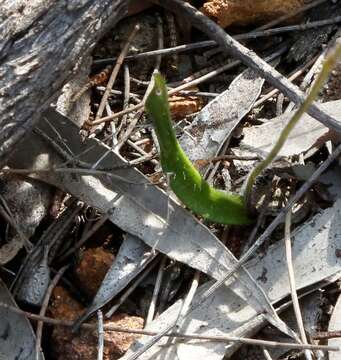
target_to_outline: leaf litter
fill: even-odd
[[[139,172],[132,168],[116,170],[112,175],[91,173],[84,175],[65,172],[42,172],[32,176],[59,188],[97,209],[127,234],[112,265],[85,314],[85,318],[108,302],[133,282],[147,264],[152,251],[158,250],[169,257],[200,271],[217,280],[236,263],[236,259],[228,249],[220,243],[214,233],[219,233],[219,227],[204,227],[187,211],[180,207],[176,200],[158,188],[148,185],[148,180]],[[267,322],[263,312],[272,313],[272,306],[289,295],[282,242],[276,242],[270,247],[261,251],[247,265],[248,273],[244,270],[228,282],[190,315],[180,327],[181,331],[203,334],[224,334],[251,337]],[[227,139],[235,143],[230,134],[245,120],[252,122],[244,128],[237,155],[243,155],[245,151],[264,157],[291,114],[286,114],[255,127],[250,116],[246,117],[260,93],[264,82],[253,70],[246,70],[233,80],[228,89],[205,106],[180,136],[180,142],[193,160],[215,157]],[[37,167],[44,170],[60,166],[67,160],[94,146],[79,159],[89,164],[97,163],[100,157],[99,167],[108,168],[128,165],[126,159],[116,154],[107,146],[93,139],[82,143],[78,128],[72,125],[68,119],[50,112],[45,117],[52,119],[53,129],[43,120],[38,124],[38,128],[56,140],[57,144],[69,154],[69,158],[33,132],[13,156],[9,164],[16,168],[25,168]],[[339,219],[340,204],[337,195],[334,204],[321,210],[293,232],[293,250],[297,289],[305,289],[333,276],[338,276],[339,261],[337,256],[339,247]],[[280,156],[286,160],[296,156],[300,158],[300,166],[306,167],[305,159],[325,151],[325,141],[337,141],[337,136],[306,114],[289,138]],[[194,359],[206,356],[213,359],[218,359],[232,355],[240,345],[209,341],[201,342],[193,340],[187,343],[171,340],[165,348],[160,341],[140,358],[157,358],[162,357]],[[151,323],[150,328],[159,330],[173,319],[177,318],[180,305],[177,301]],[[246,163],[241,160],[231,160],[227,162],[229,177],[233,184],[236,177],[235,168],[245,169]],[[337,118],[340,113],[338,97],[335,101],[323,104],[322,109]],[[142,128],[130,137],[137,143],[148,133]],[[200,287],[194,298],[193,303],[199,302],[200,296],[211,283],[208,282]],[[306,175],[298,170],[290,177],[296,179],[308,178],[311,170],[307,169]],[[332,170],[323,177],[324,182],[329,185],[337,175]],[[89,113],[86,104],[81,106],[80,117],[87,117]],[[4,263],[13,258],[22,245],[18,239],[19,248],[5,259]],[[333,82],[328,92],[335,94],[332,88],[336,83],[337,74],[333,73]],[[266,318],[285,330],[276,318]],[[138,347],[146,340],[142,337],[134,347]],[[129,158],[131,154],[124,148],[122,154]],[[265,290],[267,297],[260,291],[260,287]],[[179,72],[183,71],[180,58]],[[225,87],[229,83],[222,77]]]

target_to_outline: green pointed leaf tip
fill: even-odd
[[[225,192],[214,188],[205,181],[186,155],[179,144],[172,126],[168,100],[167,89],[165,81],[161,75],[158,73],[154,75],[154,86],[147,99],[145,105],[147,113],[149,114],[153,121],[160,148],[160,160],[163,171],[170,175],[170,187],[179,199],[191,210],[205,219],[216,223],[241,225],[248,224],[252,222],[248,215],[244,200],[242,196]]]

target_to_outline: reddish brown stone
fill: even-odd
[[[67,320],[74,320],[78,318],[84,311],[84,307],[74,299],[70,295],[63,287],[57,286],[53,291],[49,308],[48,309],[49,313],[53,318]]]
[[[97,358],[98,344],[97,331],[96,327],[93,329],[86,329],[82,328],[79,332],[75,334],[71,332],[70,328],[56,326],[53,330],[51,341],[51,350],[54,358],[58,360],[90,360]],[[49,312],[54,318],[73,320],[77,318],[83,311],[83,307],[69,295],[67,291],[58,286],[54,291]],[[113,360],[118,359],[125,353],[136,338],[136,335],[132,335],[127,333],[122,333],[106,330],[104,333],[104,360]],[[125,314],[117,314],[110,319],[104,322],[104,324],[128,328],[139,329],[143,329],[143,319],[138,317],[132,316]],[[92,323],[96,324],[96,318],[93,318]]]
[[[82,288],[89,296],[94,297],[104,278],[107,272],[112,264],[114,260],[114,255],[100,247],[96,248],[92,248],[88,249],[84,252],[76,270],[76,273],[79,280]]]
[[[105,345],[109,344],[108,345],[108,351],[117,353],[121,356],[127,351],[133,342],[138,336],[132,334],[115,332],[106,329],[104,336]],[[118,326],[126,328],[137,329],[143,329],[144,320],[140,317],[134,316],[130,316],[126,314],[118,314],[112,316],[109,320],[104,323],[107,325]]]
[[[210,0],[205,3],[201,9],[201,11],[218,22],[222,27],[226,27],[230,25],[248,25],[258,23],[264,23],[268,21],[273,20],[278,17],[289,13],[300,7],[304,4],[304,0],[285,0],[287,1],[279,0]]]

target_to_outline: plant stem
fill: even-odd
[[[251,196],[253,186],[257,177],[275,158],[283,146],[289,135],[292,130],[317,96],[323,86],[325,81],[337,62],[341,57],[341,42],[337,40],[337,45],[327,57],[321,71],[314,84],[310,92],[305,100],[288,123],[287,124],[282,131],[276,143],[266,158],[262,161],[253,169],[248,178],[244,194],[248,204]]]

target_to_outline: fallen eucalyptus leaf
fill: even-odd
[[[293,115],[293,111],[292,113],[282,115],[264,124],[247,128],[244,129],[244,137],[240,144],[240,151],[246,150],[254,155],[256,154],[262,157],[266,157],[277,140],[282,130],[286,124]],[[317,143],[319,139],[325,135],[330,130],[307,114],[305,114],[291,132],[283,147],[280,151],[277,157],[286,157],[303,153],[308,150]],[[337,100],[321,104],[321,108],[330,115],[336,118],[340,117],[341,113],[341,100]]]
[[[35,230],[47,213],[52,199],[52,188],[43,182],[30,178],[26,178],[15,176],[1,175],[0,180],[1,194],[9,209],[12,215],[12,220],[28,240],[34,234]],[[4,265],[15,257],[18,252],[24,245],[24,241],[22,237],[15,229],[10,229],[8,242],[0,247],[0,265]]]
[[[264,83],[264,79],[257,74],[251,69],[247,69],[234,79],[228,89],[215,98],[204,107],[194,119],[190,126],[188,126],[179,140],[180,144],[188,157],[193,161],[200,159],[206,159],[215,156],[218,151],[225,141],[243,118],[250,110],[257,99]]]
[[[20,314],[15,313],[0,306],[0,359],[8,360],[12,359],[21,360],[36,360],[35,347],[35,336],[30,323],[27,318]],[[16,303],[5,285],[0,278],[0,303],[1,303],[16,307]],[[43,359],[44,357],[42,353],[40,353],[39,359]]]

